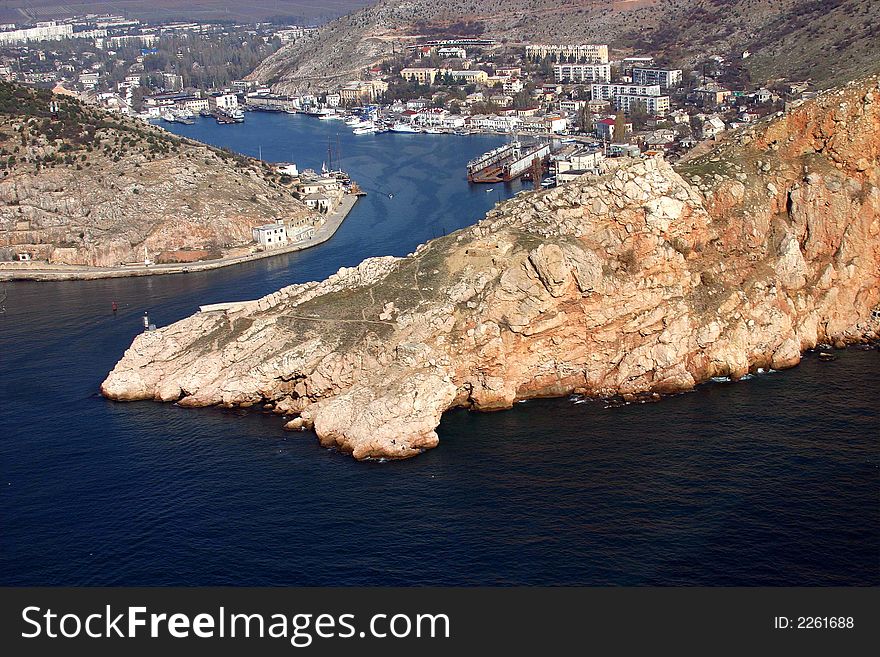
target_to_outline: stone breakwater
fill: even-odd
[[[321,281],[289,286],[254,302],[196,315],[137,338],[100,388],[105,396],[119,400],[152,399],[192,406],[258,407],[289,417],[289,429],[314,429],[322,445],[352,453],[355,458],[406,458],[438,444],[437,426],[444,411],[457,406],[481,410],[507,409],[517,400],[574,393],[593,396],[660,394],[687,390],[715,376],[739,378],[758,368],[796,366],[803,351],[825,342],[840,345],[875,339],[880,331],[876,310],[880,301],[880,120],[877,77],[822,96],[724,141],[675,169],[661,159],[622,161],[602,176],[587,176],[559,188],[521,196],[499,205],[475,226],[423,245],[406,258],[372,258]]]

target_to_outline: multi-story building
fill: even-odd
[[[0,46],[7,46],[21,44],[36,41],[58,40],[75,37],[72,24],[59,24],[54,21],[38,22],[35,27],[4,31],[0,32]]]
[[[566,112],[571,115],[579,115],[582,110],[588,105],[588,101],[584,100],[567,100],[569,99],[559,101],[559,106],[560,110]]]
[[[82,86],[84,88],[88,90],[93,89],[98,85],[99,79],[99,73],[95,72],[87,72],[79,75],[79,82]]]
[[[181,75],[170,72],[162,72],[163,81],[163,85],[166,90],[173,91],[181,90],[183,87],[183,79]]]
[[[372,80],[370,81],[357,81],[349,82],[338,91],[339,97],[339,102],[344,105],[349,105],[374,101],[383,93],[388,90],[388,83],[380,80]]]
[[[611,69],[610,64],[558,64],[553,67],[555,79],[558,82],[584,83],[607,82],[611,82]]]
[[[605,159],[603,150],[580,147],[573,151],[551,156],[551,171],[557,178],[557,184],[567,182],[587,173],[597,174],[601,172],[602,166]]]
[[[636,105],[641,104],[647,113],[654,116],[661,116],[667,114],[671,108],[671,104],[669,96],[660,96],[632,94],[621,94],[616,96],[612,99],[612,103],[616,109],[629,113]]]
[[[603,44],[584,44],[580,45],[526,45],[526,56],[529,58],[542,59],[549,56],[556,56],[557,60],[561,58],[573,59],[580,62],[605,64],[609,62],[608,46]]]
[[[411,123],[424,127],[437,127],[443,125],[445,118],[449,115],[449,111],[439,108],[424,108],[411,117]]]
[[[631,74],[633,83],[639,85],[659,85],[662,89],[667,89],[678,86],[682,83],[682,71],[675,69],[664,69],[654,68],[634,67]]]
[[[520,122],[520,118],[515,116],[501,116],[494,114],[489,115],[472,115],[468,120],[469,125],[474,129],[498,132],[513,132]]]
[[[693,90],[693,95],[702,106],[709,108],[715,108],[725,103],[731,94],[731,91],[711,82],[704,86]]]
[[[591,84],[591,99],[610,100],[619,95],[661,96],[661,89],[659,85],[643,85],[612,83],[605,84]]]
[[[654,58],[651,56],[630,56],[620,61],[621,74],[629,76],[632,75],[632,71],[635,67],[648,68],[652,68],[654,65]]]
[[[409,81],[415,81],[420,84],[427,85],[433,84],[440,70],[436,68],[420,67],[410,67],[408,68],[403,68],[400,73],[401,77]]]
[[[503,83],[503,90],[505,94],[514,94],[518,93],[524,89],[524,83],[520,80],[516,78],[511,78],[513,79],[509,79]]]
[[[218,93],[212,95],[209,100],[209,105],[217,109],[228,111],[237,109],[239,105],[237,95],[232,93]]]
[[[477,69],[465,70],[451,70],[447,69],[441,72],[445,75],[447,72],[454,81],[467,83],[480,84],[487,84],[489,75],[485,71]]]
[[[287,244],[288,239],[283,219],[277,219],[274,223],[260,226],[252,229],[253,239],[256,242],[265,250],[282,247]]]

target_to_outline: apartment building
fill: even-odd
[[[436,68],[420,67],[409,67],[407,68],[403,68],[400,73],[401,77],[409,81],[415,81],[419,84],[425,85],[429,85],[433,84],[440,70]]]
[[[558,45],[543,45],[526,45],[526,54],[527,58],[542,59],[549,56],[556,56],[558,60],[562,58],[571,59],[580,62],[605,64],[609,62],[608,46],[604,44]]]
[[[611,69],[610,64],[558,64],[553,67],[556,82],[583,83],[611,82]]]
[[[673,69],[634,67],[631,75],[633,83],[639,85],[658,85],[663,89],[667,89],[678,86],[682,83],[683,76],[681,70]]]
[[[660,85],[643,85],[612,83],[604,84],[591,84],[591,95],[592,99],[605,100],[610,100],[619,95],[661,96],[661,90]]]

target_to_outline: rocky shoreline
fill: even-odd
[[[784,369],[798,364],[803,352],[824,343],[843,345],[875,340],[880,333],[880,87],[875,77],[832,92],[721,141],[710,151],[674,167],[659,159],[622,161],[602,176],[586,176],[559,188],[520,196],[499,205],[476,225],[423,245],[407,258],[372,258],[321,281],[290,286],[252,303],[197,315],[138,337],[101,386],[102,394],[116,400],[153,399],[188,406],[253,407],[292,417],[287,429],[314,429],[322,445],[349,452],[356,458],[407,458],[439,444],[436,428],[443,412],[456,406],[488,411],[509,408],[518,400],[575,394],[601,398],[654,396],[684,391],[715,377],[738,379],[760,368]]]

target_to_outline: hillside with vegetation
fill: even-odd
[[[527,43],[608,43],[621,54],[640,53],[656,55],[660,61],[684,68],[711,54],[742,61],[743,78],[758,85],[774,79],[809,81],[822,89],[878,70],[880,45],[880,4],[874,0],[451,0],[441,3],[424,0],[382,0],[377,4],[330,22],[312,37],[283,47],[257,68],[251,76],[287,91],[322,88],[359,76],[364,68],[421,39],[452,37],[485,37],[497,40],[500,47],[515,47]]]
[[[58,264],[108,266],[144,259],[145,250],[152,260],[170,262],[212,258],[239,253],[250,247],[252,228],[280,217],[291,219],[307,218],[310,211],[292,196],[266,164],[238,155],[181,138],[139,121],[115,115],[50,92],[0,82],[0,262],[14,260],[23,252],[35,259]]]

